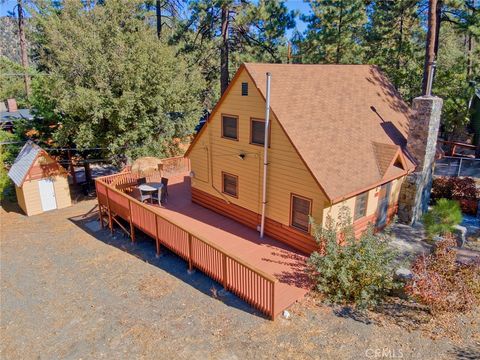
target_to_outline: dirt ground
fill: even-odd
[[[221,286],[199,272],[188,275],[184,261],[166,251],[157,259],[153,242],[145,237],[134,246],[118,232],[112,237],[107,230],[100,230],[95,217],[95,201],[85,201],[72,207],[28,218],[20,214],[16,208],[8,205],[1,209],[0,272],[1,298],[0,359],[184,359],[367,359],[471,359],[480,358],[480,317],[478,313],[447,319],[433,320],[426,314],[413,313],[409,304],[386,305],[382,312],[362,316],[345,308],[321,306],[311,297],[292,307],[290,319],[280,318],[273,322],[265,319],[234,295],[221,292]]]

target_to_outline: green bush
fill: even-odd
[[[307,263],[308,274],[315,284],[317,290],[325,295],[330,302],[344,304],[353,303],[359,309],[370,307],[379,303],[390,290],[397,286],[393,278],[394,271],[393,264],[396,253],[388,244],[388,237],[380,235],[375,235],[372,226],[358,239],[355,238],[350,216],[347,209],[343,209],[336,224],[330,218],[325,228],[315,232],[315,236],[322,250],[312,253]]]
[[[423,221],[427,235],[431,238],[438,235],[442,236],[448,233],[451,233],[454,227],[462,222],[462,215],[459,203],[454,200],[442,199],[438,200],[431,210],[423,216]]]
[[[4,200],[7,189],[13,188],[13,184],[8,175],[7,165],[11,165],[13,162],[18,151],[19,150],[15,150],[18,146],[15,144],[11,145],[7,144],[0,144],[0,201]],[[18,140],[18,136],[16,134],[12,134],[3,130],[0,130],[0,142],[12,142]]]

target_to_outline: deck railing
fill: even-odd
[[[121,226],[120,222],[114,219],[119,217],[129,223],[132,242],[135,238],[134,231],[135,227],[155,239],[158,253],[161,245],[165,246],[188,262],[189,269],[197,268],[213,279],[222,284],[225,289],[232,292],[268,316],[273,319],[276,315],[275,298],[276,285],[278,281],[275,277],[260,270],[242,260],[211,241],[187,229],[182,225],[159,214],[153,206],[147,205],[133,198],[117,188],[135,181],[138,175],[126,172],[95,179],[102,226],[104,213],[108,218],[108,223],[111,230],[115,220]]]

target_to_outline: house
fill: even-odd
[[[317,248],[309,221],[310,215],[318,225],[325,224],[329,215],[335,220],[343,205],[350,209],[356,232],[360,233],[372,222],[379,228],[383,227],[396,211],[400,188],[404,178],[416,165],[405,149],[411,111],[387,78],[376,66],[362,65],[303,65],[246,63],[240,67],[225,93],[212,111],[207,123],[197,135],[185,155],[191,160],[192,178],[191,192],[192,201],[233,218],[253,228],[260,229],[262,213],[263,168],[267,71],[271,76],[270,116],[264,233],[307,253]]]
[[[18,155],[9,171],[8,175],[14,183],[18,202],[19,205],[28,216],[39,214],[51,210],[63,208],[71,206],[71,199],[67,176],[67,171],[44,150],[40,147],[29,140],[23,147]]]
[[[18,109],[17,104],[15,99],[7,99],[6,103],[0,100],[0,129],[9,132],[13,132],[14,127],[14,123],[20,121],[30,121],[34,120],[34,117],[29,109]]]

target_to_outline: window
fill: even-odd
[[[264,145],[265,141],[265,121],[260,119],[251,119],[251,136],[250,143],[253,144],[260,145]]]
[[[242,96],[248,96],[248,83],[246,82],[242,82],[241,88],[241,92]]]
[[[223,172],[222,173],[222,192],[226,194],[234,197],[238,197],[238,177],[235,175],[230,174]]]
[[[292,194],[291,203],[291,225],[296,228],[303,231],[308,232],[309,230],[309,216],[311,212],[311,200],[301,197]]]
[[[368,196],[368,192],[364,192],[356,197],[355,207],[354,216],[354,220],[356,220],[366,216],[367,206]]]
[[[226,115],[222,115],[222,137],[225,138],[229,139],[238,140],[238,118],[234,116]]]

